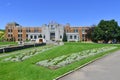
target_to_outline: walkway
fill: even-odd
[[[64,77],[59,79],[60,80],[120,80],[120,51],[116,51],[118,52],[114,52],[113,54],[109,54],[109,55],[105,57],[90,64],[89,65],[82,68]]]

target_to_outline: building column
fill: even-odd
[[[74,38],[74,35],[72,35],[72,40],[76,40]]]
[[[34,39],[34,35],[31,36],[33,36],[32,39]]]
[[[30,36],[28,33],[28,39],[30,39],[31,34]]]
[[[37,34],[37,38],[38,40],[38,36]]]
[[[76,36],[77,41],[79,41],[79,35]]]

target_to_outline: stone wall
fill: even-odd
[[[3,48],[0,49],[0,53],[5,53],[3,52],[7,53],[5,52],[10,52],[18,50],[25,49],[27,48],[40,46],[46,45],[46,43],[42,43],[38,44],[30,44],[18,46],[13,46],[9,47],[11,46]]]

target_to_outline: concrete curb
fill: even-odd
[[[104,55],[103,55],[97,58],[90,61],[89,62],[82,65],[81,66],[74,69],[58,77],[52,80],[57,80],[65,76],[78,70],[94,62],[105,57],[106,56],[110,55],[111,53],[109,53]],[[117,50],[115,51],[112,52],[112,53],[117,51],[119,51]]]

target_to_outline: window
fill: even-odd
[[[8,37],[11,37],[10,33],[9,35],[8,33]]]
[[[34,32],[38,32],[38,30],[34,30]]]
[[[62,35],[60,35],[60,39],[62,39]]]
[[[85,29],[82,29],[82,34],[86,33],[85,32]]]
[[[51,30],[55,30],[55,28],[52,24],[51,26]]]
[[[12,32],[12,29],[8,29],[8,32]]]
[[[31,34],[30,38],[32,39],[33,37]]]
[[[82,34],[82,40],[84,41],[86,37],[86,35],[84,34]]]
[[[37,36],[35,34],[34,39],[37,39]]]
[[[30,32],[30,29],[27,29],[26,32]]]
[[[44,38],[45,40],[45,36],[44,34]]]
[[[74,35],[74,39],[78,38],[76,37],[78,36]]]
[[[12,37],[13,37],[12,33],[11,36]]]
[[[51,28],[53,28],[53,25],[51,25]]]
[[[18,39],[18,41],[22,41],[22,39]]]
[[[50,33],[51,36],[55,36],[55,33]]]
[[[74,32],[78,32],[78,29],[74,29]]]
[[[30,28],[26,28],[26,32],[30,32]]]
[[[82,34],[82,38],[83,37],[86,35]]]
[[[70,39],[72,39],[72,35],[70,35]]]
[[[39,28],[34,28],[34,32],[39,32],[38,29]]]
[[[18,29],[18,32],[22,32],[22,29]]]
[[[20,34],[18,34],[18,37],[20,37]]]
[[[10,32],[10,29],[8,29],[8,32]]]
[[[27,39],[28,38],[28,34],[26,34]]]
[[[18,37],[22,37],[22,34],[18,34]]]

